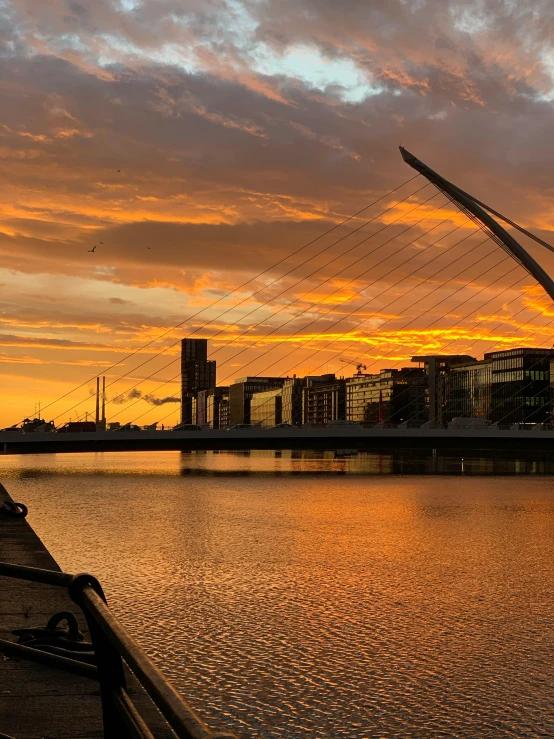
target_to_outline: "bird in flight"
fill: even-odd
[[[102,245],[105,243],[101,241],[100,242],[99,240],[99,244]]]
[[[119,169],[117,169],[117,173],[120,173],[122,171]]]
[[[88,253],[94,253],[96,248],[96,244],[92,249],[88,250]]]
[[[147,246],[146,248],[149,249],[151,248]]]

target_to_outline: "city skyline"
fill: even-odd
[[[290,277],[283,265],[198,318],[189,318],[411,177],[397,153],[401,142],[441,173],[546,239],[552,241],[551,151],[546,146],[552,123],[552,70],[547,52],[554,11],[544,6],[540,22],[517,2],[508,15],[502,3],[471,13],[467,3],[425,3],[413,10],[396,3],[378,4],[360,18],[354,2],[338,16],[329,8],[304,2],[312,17],[311,31],[302,23],[285,28],[272,2],[262,11],[250,4],[217,4],[227,23],[205,24],[199,11],[178,16],[156,5],[157,22],[149,26],[153,3],[51,9],[47,18],[31,0],[17,0],[6,17],[2,64],[4,105],[0,123],[4,170],[1,223],[0,373],[3,427],[16,422],[83,382],[85,399],[97,374],[106,374],[108,384],[122,372],[129,375],[108,390],[108,400],[122,396],[138,381],[145,396],[169,379],[163,397],[178,394],[178,341],[189,334],[210,339],[223,385],[242,375],[341,372],[341,359],[362,359],[375,370],[404,364],[412,354],[460,351],[479,356],[496,348],[553,345],[553,311],[530,278],[510,287],[512,278],[496,271],[497,250],[489,260],[494,286],[473,270],[460,300],[475,294],[475,314],[466,320],[447,290],[439,313],[424,301],[438,285],[403,272],[405,259],[413,256],[424,275],[427,256],[451,246],[470,232],[458,212],[410,184],[367,213],[376,218],[359,240],[392,223],[393,236],[424,215],[426,223],[382,248],[388,259],[368,288],[377,255],[352,268],[342,255],[331,269],[320,256]],[[137,366],[154,356],[150,347],[111,372],[109,367],[182,320],[185,324],[151,348],[170,348],[143,371]],[[451,277],[451,292],[461,285],[447,255],[441,278]],[[535,251],[543,266],[553,272],[554,259]],[[385,44],[380,34],[386,28],[393,42]],[[361,246],[351,258],[362,257],[369,246]],[[313,267],[320,271],[295,285]],[[224,40],[226,54],[214,54]],[[360,218],[342,228],[358,228]],[[478,235],[462,247],[477,245]]]

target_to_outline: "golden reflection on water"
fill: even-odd
[[[215,475],[232,476],[264,474],[269,475],[320,474],[369,475],[499,475],[531,475],[554,474],[554,454],[512,451],[488,453],[477,451],[456,452],[452,451],[407,450],[389,451],[381,453],[349,451],[253,451],[234,452],[164,452],[26,455],[0,455],[0,475],[4,474],[7,478],[75,474],[152,476],[150,475]]]
[[[10,493],[30,506],[30,521],[65,570],[94,572],[105,586],[111,604],[138,639],[191,702],[214,725],[258,737],[346,737],[511,737],[554,736],[554,489],[548,457],[488,458],[429,455],[358,455],[339,458],[331,454],[111,454],[0,458],[0,473]]]

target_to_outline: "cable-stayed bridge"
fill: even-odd
[[[353,363],[363,362],[367,371],[400,366],[410,354],[456,353],[476,356],[495,349],[531,344],[551,347],[554,340],[554,282],[531,253],[535,244],[554,252],[553,247],[443,178],[401,147],[402,157],[416,174],[230,291],[133,350],[102,371],[108,377],[106,402],[110,419],[129,424],[163,422],[175,415],[175,395],[160,399],[180,381],[179,356],[174,356],[183,336],[209,338],[218,367],[218,385],[226,385],[237,375],[313,375],[338,366],[345,357]],[[68,420],[83,420],[93,413],[94,400],[88,389],[97,376],[86,380],[43,407],[43,413],[59,426]],[[146,433],[161,441],[163,432],[141,432],[141,439],[108,437],[101,442],[117,447],[134,442],[147,446]],[[16,443],[46,448],[55,441],[25,438]],[[55,446],[72,444],[71,433],[56,439]],[[390,429],[368,430],[362,432],[369,439]],[[178,442],[175,435],[163,437],[167,448]],[[253,435],[251,443],[268,444],[268,430],[263,442]],[[408,429],[399,429],[398,438],[409,438]],[[521,236],[532,243],[531,248],[520,243]],[[330,440],[329,431],[321,430],[321,438]],[[228,444],[234,435],[227,435],[220,444]],[[198,443],[207,432],[195,432]],[[215,432],[205,437],[215,444]],[[160,410],[169,401],[170,413]],[[291,444],[298,433],[290,430]],[[426,429],[418,434],[426,439]]]
[[[120,433],[107,431],[59,434],[51,433],[23,434],[0,432],[0,452],[7,454],[40,454],[47,453],[181,451],[185,452],[204,451],[290,450],[316,450],[349,452],[368,451],[386,451],[405,449],[479,450],[483,452],[498,450],[524,450],[530,448],[534,451],[551,452],[554,447],[554,430],[536,429],[461,428],[455,429],[403,428],[365,428],[354,424],[350,427],[303,428],[294,430],[276,429],[265,429],[181,431],[145,431]]]

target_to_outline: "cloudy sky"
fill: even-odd
[[[92,378],[105,371],[109,401],[110,420],[174,421],[178,404],[156,405],[141,398],[172,398],[178,393],[178,339],[190,335],[210,337],[220,385],[245,374],[350,373],[356,360],[373,369],[405,366],[414,353],[462,351],[478,357],[494,347],[553,344],[554,311],[532,280],[420,178],[400,160],[398,145],[403,144],[437,171],[547,240],[554,240],[554,113],[554,5],[548,0],[275,0],[0,0],[0,257],[0,425],[10,425],[82,384],[82,388],[43,412],[58,421],[93,410]],[[533,254],[549,269],[554,267],[546,251],[533,246]]]

